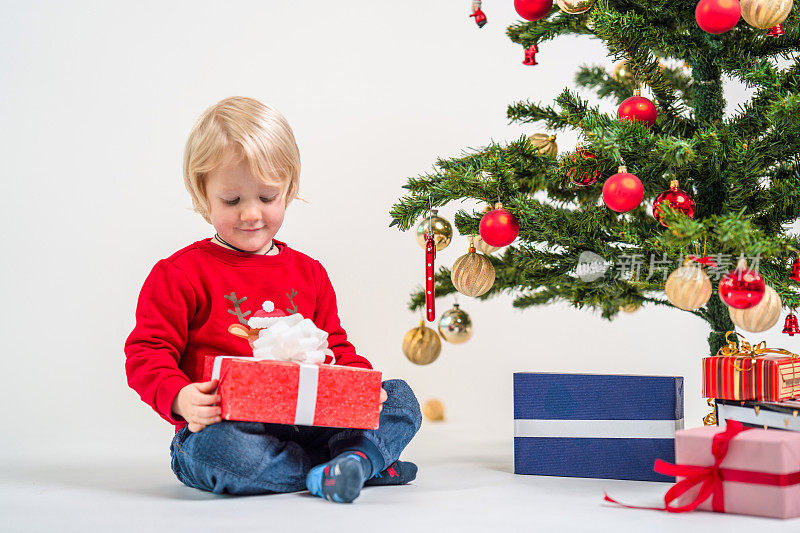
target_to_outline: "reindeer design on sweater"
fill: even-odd
[[[247,297],[237,298],[236,293],[232,293],[223,297],[232,303],[234,309],[228,309],[228,313],[235,315],[238,319],[237,323],[231,324],[227,331],[238,337],[247,339],[252,349],[254,341],[259,338],[259,331],[264,328],[257,327],[251,328],[248,322],[248,315],[251,315],[251,311],[242,311],[241,304],[247,301]],[[287,316],[287,314],[293,314],[298,312],[297,307],[293,300],[298,293],[293,288],[289,293],[285,293],[293,307],[286,308],[286,312],[274,308],[272,309],[263,308],[255,313],[250,318]]]

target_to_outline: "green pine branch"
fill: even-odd
[[[593,89],[600,98],[612,97],[615,101],[619,102],[630,96],[637,85],[633,81],[619,80],[615,79],[604,67],[598,66],[581,66],[575,77],[575,81],[578,86],[587,89]]]

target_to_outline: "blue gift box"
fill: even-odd
[[[538,373],[514,373],[514,472],[522,474],[672,482],[674,478],[655,473],[653,468],[656,458],[675,463],[674,430],[683,428],[683,377]]]

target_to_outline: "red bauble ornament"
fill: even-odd
[[[502,208],[502,204],[498,203],[495,208],[485,213],[481,219],[479,226],[479,232],[481,237],[486,244],[496,247],[502,247],[508,245],[516,239],[519,232],[519,224],[515,216],[508,211]]]
[[[791,273],[789,277],[792,280],[800,283],[800,254],[796,259],[793,264]]]
[[[736,269],[723,276],[719,283],[719,296],[725,304],[736,309],[748,309],[757,305],[763,298],[765,291],[765,283],[762,277],[755,271],[747,268],[746,263],[741,259]]]
[[[587,186],[596,182],[601,174],[599,170],[592,172],[585,172],[577,176],[577,172],[574,168],[570,168],[567,172],[567,175],[571,181],[573,183],[580,186]],[[588,151],[582,146],[578,146],[574,155],[569,158],[573,161],[577,161],[579,158],[586,159],[596,159],[595,155]]]
[[[696,6],[695,15],[696,20],[699,27],[708,33],[715,34],[720,34],[728,31],[736,26],[741,16],[741,6],[738,0],[700,0]]]
[[[677,180],[672,180],[670,184],[670,189],[661,193],[655,198],[653,206],[653,216],[661,225],[666,227],[666,225],[661,219],[662,212],[660,204],[665,201],[669,202],[670,206],[674,209],[682,212],[692,220],[695,212],[695,202],[689,194],[678,187],[679,184]]]
[[[626,166],[619,166],[618,173],[609,177],[603,185],[602,195],[605,203],[612,210],[620,213],[630,211],[636,208],[642,201],[644,194],[642,183],[636,175],[627,172]]]
[[[518,14],[523,18],[530,21],[538,20],[546,16],[550,11],[553,4],[553,0],[514,0],[514,6]]]
[[[793,336],[796,334],[800,334],[800,328],[798,325],[798,319],[796,315],[792,312],[785,318],[785,324],[782,333],[788,334],[789,336]]]
[[[657,116],[657,111],[653,102],[647,98],[641,96],[639,90],[634,90],[634,96],[628,98],[621,103],[618,110],[618,118],[621,120],[634,120],[646,123],[649,128],[655,124]]]

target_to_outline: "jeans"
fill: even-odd
[[[421,416],[419,404],[407,383],[401,380],[387,380],[382,385],[389,395],[382,409],[378,430],[370,430],[298,426],[252,422],[224,421],[207,426],[194,434],[184,427],[175,435],[170,448],[172,469],[179,480],[188,486],[215,493],[244,494],[305,491],[305,476],[312,467],[325,462],[347,450],[365,450],[373,464],[373,475],[385,469],[398,459],[402,451],[420,428]]]

